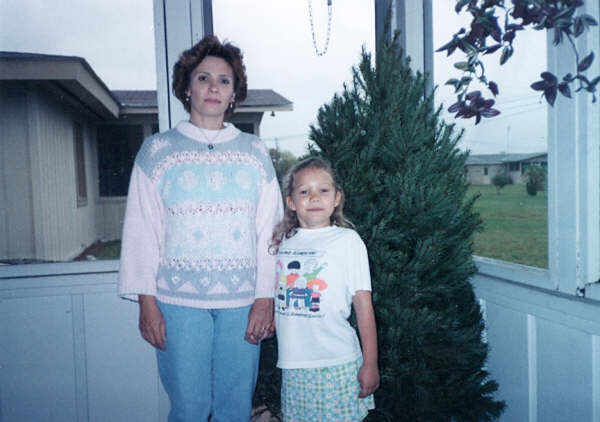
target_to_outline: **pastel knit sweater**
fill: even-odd
[[[139,294],[152,295],[164,303],[201,308],[229,308],[249,305],[258,297],[272,297],[276,283],[275,258],[267,252],[274,226],[282,217],[281,195],[270,157],[263,143],[255,136],[241,132],[231,124],[219,131],[202,130],[188,122],[181,122],[174,129],[146,138],[136,157],[130,183],[122,240],[119,295],[135,300]]]

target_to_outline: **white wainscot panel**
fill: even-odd
[[[528,381],[527,315],[486,301],[487,327],[487,338],[490,349],[488,357],[488,369],[491,373],[491,377],[497,381],[499,385],[497,396],[508,404],[503,416],[503,420],[512,421],[527,420],[529,390]]]
[[[157,375],[154,349],[140,337],[137,329],[138,311],[137,304],[118,298],[115,294],[108,293],[85,296],[85,323],[89,408],[90,420],[108,422],[135,421],[152,421],[165,420],[159,418],[159,392],[161,388]]]
[[[592,337],[587,333],[553,322],[538,318],[537,347],[538,377],[539,421],[551,422],[574,421],[592,421]]]
[[[0,419],[4,421],[34,422],[45,421],[77,421],[77,406],[74,393],[76,389],[76,380],[74,354],[74,337],[72,319],[72,308],[70,296],[54,296],[52,297],[35,297],[8,299],[0,299],[0,398],[1,408]]]

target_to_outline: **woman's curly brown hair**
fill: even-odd
[[[245,100],[247,95],[247,78],[241,50],[230,42],[221,43],[217,37],[213,35],[207,35],[200,41],[191,48],[181,53],[179,59],[173,68],[173,78],[172,87],[174,95],[179,99],[188,113],[190,112],[190,104],[186,97],[186,92],[189,88],[191,74],[198,64],[208,56],[218,57],[226,61],[231,67],[233,71],[234,81],[234,91],[235,97],[231,107],[228,107],[225,114],[229,117],[237,105]]]
[[[336,175],[330,163],[324,159],[319,157],[311,157],[300,162],[290,169],[285,178],[284,198],[291,197],[293,192],[295,179],[296,175],[301,171],[307,169],[320,169],[326,171],[332,178],[335,190],[341,194],[341,198],[338,205],[334,209],[333,213],[330,217],[331,225],[343,227],[355,227],[343,214],[344,198],[344,193]],[[284,238],[290,238],[296,233],[299,226],[299,222],[295,211],[289,208],[286,203],[284,216],[281,222],[275,227],[269,249],[270,254],[276,254],[280,245]]]

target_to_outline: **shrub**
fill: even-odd
[[[546,186],[546,168],[539,166],[530,166],[524,174],[524,178],[526,182],[526,190],[529,195],[534,196],[536,195],[538,191],[544,191]]]
[[[513,183],[512,182],[511,178],[507,175],[502,173],[498,173],[492,178],[492,182],[497,189],[497,191],[500,191],[505,185],[509,184]]]

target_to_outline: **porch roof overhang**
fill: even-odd
[[[31,81],[49,85],[51,90],[65,95],[71,101],[75,100],[101,117],[112,119],[119,117],[120,109],[120,104],[105,84],[95,73],[86,60],[81,57],[14,52],[0,52],[0,81]]]
[[[239,104],[234,113],[258,113],[282,111],[293,111],[293,103],[289,100],[278,93],[271,89],[249,89],[245,100]],[[155,90],[116,90],[111,92],[121,105],[121,114],[158,114],[157,93]]]

